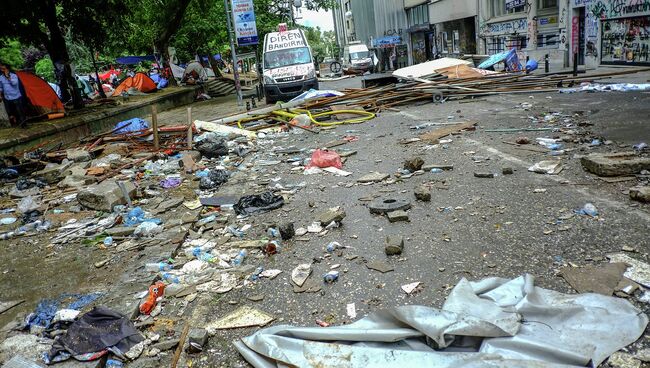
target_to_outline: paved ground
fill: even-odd
[[[570,293],[575,291],[557,274],[560,268],[570,263],[578,266],[607,263],[606,254],[630,247],[638,250],[632,256],[649,263],[650,206],[630,201],[626,191],[632,185],[648,183],[648,176],[621,183],[607,183],[582,170],[578,157],[589,153],[623,151],[640,142],[650,142],[650,93],[633,92],[517,95],[490,96],[480,100],[404,106],[363,124],[339,126],[316,135],[302,131],[268,141],[263,149],[246,157],[250,169],[240,171],[218,191],[219,195],[243,195],[261,192],[268,184],[307,184],[290,197],[282,209],[242,220],[230,219],[230,225],[253,225],[246,238],[255,239],[264,236],[267,225],[290,221],[297,227],[307,227],[322,210],[341,205],[347,214],[342,227],[321,236],[313,235],[283,243],[281,252],[273,257],[250,256],[246,264],[284,271],[274,280],[265,279],[221,295],[202,293],[184,311],[183,317],[164,317],[177,321],[171,331],[180,331],[186,318],[192,326],[201,326],[246,304],[275,315],[277,324],[315,326],[316,318],[340,325],[353,321],[346,314],[346,304],[356,303],[358,319],[380,308],[409,304],[440,306],[451,287],[464,277],[473,280],[488,276],[513,277],[530,272],[540,286]],[[105,303],[126,308],[131,295],[150,280],[138,267],[149,260],[166,257],[173,247],[167,243],[146,248],[142,251],[117,256],[104,268],[96,269],[91,264],[108,258],[107,252],[78,244],[50,247],[43,236],[0,243],[4,254],[0,261],[2,299],[25,298],[26,304],[0,316],[0,326],[34,307],[39,298],[54,297],[62,292],[108,290]],[[323,174],[306,176],[285,161],[290,157],[309,157],[308,151],[287,156],[273,154],[271,148],[316,148],[348,135],[359,139],[335,149],[357,151],[344,163],[344,169],[353,173],[349,178]],[[560,137],[567,132],[542,131],[509,133],[487,132],[499,128],[565,128],[570,123],[580,143],[565,143],[569,152],[560,157],[566,168],[557,177],[527,172],[531,164],[549,158],[549,154],[507,144],[517,137]],[[230,342],[254,332],[255,328],[226,331],[211,338],[204,353],[182,357],[181,363],[197,367],[247,367]],[[437,174],[427,173],[406,179],[361,186],[355,180],[372,170],[392,174],[401,170],[405,158],[420,156],[426,163],[454,165],[453,170]],[[312,262],[316,278],[338,264],[341,279],[315,293],[294,294],[290,279],[291,270],[299,264]],[[449,137],[452,141],[438,146],[418,142],[404,146],[400,141],[437,128],[433,125],[414,131],[414,125],[475,120],[478,130]],[[405,198],[413,203],[408,222],[389,223],[385,217],[370,214],[363,197]],[[210,101],[193,105],[193,116],[198,119],[218,118],[238,110],[231,98],[225,103]],[[387,258],[384,252],[384,240],[387,235],[403,236],[406,244],[402,256]],[[141,358],[130,366],[166,366],[172,355],[164,352],[156,358]],[[432,188],[432,202],[416,202],[412,190],[421,183]],[[570,214],[587,203],[593,203],[601,213],[598,219]],[[395,271],[383,274],[369,269],[364,265],[371,260],[385,260]],[[184,108],[160,114],[164,124],[185,121]],[[321,88],[344,88],[361,86],[358,78],[322,84]],[[399,286],[416,281],[422,282],[423,290],[408,297]],[[197,182],[190,182],[187,188],[169,192],[167,197],[180,196],[190,199]],[[349,248],[330,255],[323,249],[331,240]],[[554,112],[563,116],[550,123],[537,122],[529,117],[541,119]],[[182,298],[168,301],[165,307],[172,311],[182,309]],[[611,145],[591,147],[587,144],[595,138],[613,141]],[[284,161],[274,166],[258,166],[254,162],[265,159]],[[649,330],[633,348],[650,346]],[[496,178],[476,178],[474,172],[497,173]],[[178,218],[183,210],[164,214],[166,221]],[[501,175],[504,167],[514,168],[514,175]],[[632,79],[645,82],[649,75],[640,73]],[[250,301],[254,296],[263,296],[262,301]]]

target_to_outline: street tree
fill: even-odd
[[[64,100],[72,100],[75,108],[81,108],[84,104],[74,76],[69,51],[65,41],[65,35],[69,30],[72,37],[96,48],[100,48],[106,36],[106,30],[113,27],[119,27],[120,16],[126,12],[123,2],[119,0],[5,0],[4,9],[0,30],[0,37],[6,37],[18,39],[27,45],[41,46],[45,48],[54,64]]]

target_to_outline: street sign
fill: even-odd
[[[505,3],[506,10],[508,10],[508,11],[516,8],[522,6],[526,5],[526,0],[506,0]]]
[[[256,26],[256,22],[253,3],[253,0],[232,0],[232,11],[234,28],[237,45],[240,46],[253,45],[258,44],[258,38]]]

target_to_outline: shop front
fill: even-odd
[[[378,59],[377,71],[383,71],[394,70],[408,65],[407,47],[401,36],[385,36],[380,38],[371,40],[371,46]]]
[[[593,67],[600,65],[619,65],[646,66],[650,65],[650,0],[571,0],[572,15],[571,40],[571,51],[577,56],[578,64]]]

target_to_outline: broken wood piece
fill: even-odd
[[[454,133],[473,128],[478,123],[474,122],[464,122],[457,125],[447,126],[419,135],[419,138],[423,141],[433,144],[439,144],[439,139],[445,137]]]

